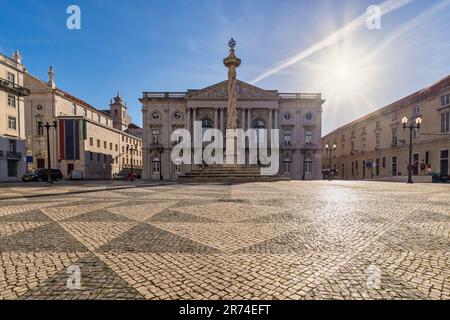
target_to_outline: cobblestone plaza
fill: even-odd
[[[417,184],[413,185],[376,182],[282,181],[269,183],[225,184],[177,184],[39,197],[34,196],[49,190],[44,186],[1,188],[0,213],[0,299],[334,299],[450,299],[450,185]],[[67,286],[72,266],[80,268],[81,287],[76,290]]]

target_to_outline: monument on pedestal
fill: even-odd
[[[231,150],[234,150],[234,157],[226,156],[225,163],[228,165],[237,165],[239,162],[236,141],[234,134],[234,130],[237,129],[237,92],[236,88],[237,78],[237,73],[236,69],[240,66],[241,60],[236,57],[234,49],[236,45],[236,41],[232,37],[228,44],[230,48],[229,56],[224,59],[224,64],[228,69],[228,83],[227,92],[228,96],[227,115],[228,113],[227,120],[226,147],[226,151],[227,155]]]

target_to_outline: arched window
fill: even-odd
[[[207,118],[205,118],[201,120],[202,122],[202,137],[204,136],[205,132],[209,129],[213,128],[213,124],[211,120]]]
[[[309,110],[305,115],[305,119],[309,121],[312,120],[313,116],[311,112]]]
[[[160,159],[157,157],[156,157],[152,159],[152,174],[157,175],[161,174],[160,173]]]
[[[292,162],[290,158],[285,158],[283,161],[283,173],[286,175],[290,175],[291,173],[292,166]]]

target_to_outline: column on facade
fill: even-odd
[[[274,127],[275,129],[279,129],[278,126],[279,110],[277,109],[275,109],[274,112],[275,113],[274,118]]]
[[[189,107],[187,110],[186,124],[187,122],[187,130],[190,131],[191,131],[191,110]]]
[[[273,125],[272,119],[273,115],[273,111],[270,107],[269,112],[268,127],[268,129],[272,129],[273,128],[272,124]]]
[[[214,128],[217,129],[219,128],[219,120],[218,107],[214,107]]]
[[[224,107],[220,108],[220,129],[223,134],[224,134],[224,108],[222,108]]]
[[[194,129],[194,125],[196,120],[196,109],[194,106],[193,110],[192,123],[192,127],[190,128]]]

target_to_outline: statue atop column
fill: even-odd
[[[237,129],[237,92],[236,88],[237,78],[237,74],[236,69],[241,65],[241,59],[237,58],[234,52],[234,47],[236,46],[236,42],[232,37],[228,44],[230,48],[229,56],[224,59],[224,64],[228,69],[228,106],[227,113],[228,111],[227,125],[227,129]]]

